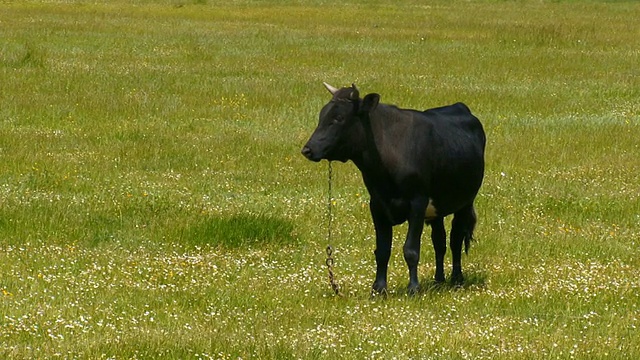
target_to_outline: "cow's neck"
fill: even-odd
[[[362,173],[363,180],[372,200],[375,199],[378,205],[382,207],[384,213],[388,220],[393,224],[399,224],[407,220],[407,202],[403,199],[399,188],[389,170],[385,165],[380,152],[380,144],[375,141],[375,131],[370,118],[363,120],[362,136],[360,138],[362,141],[357,145],[359,154],[352,159],[355,164]]]
[[[372,126],[370,117],[367,114],[362,120],[360,124],[361,128],[359,129],[357,139],[354,143],[354,151],[352,159],[355,164],[363,174],[382,175],[386,172],[382,163],[381,155],[375,140],[375,135]]]
[[[376,141],[376,137],[372,121],[377,121],[368,115],[362,119],[361,126],[362,126],[360,140],[356,145],[356,153],[352,160],[361,172],[366,185],[370,193],[375,196],[374,192],[379,193],[392,194],[396,194],[396,186],[390,174],[381,157],[379,145]],[[384,191],[378,190],[379,189],[384,189]]]

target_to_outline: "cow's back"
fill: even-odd
[[[430,122],[435,130],[442,136],[448,136],[448,133],[462,135],[466,135],[471,137],[482,145],[483,150],[486,141],[484,131],[479,119],[475,117],[464,103],[457,103],[455,104],[426,110],[422,113],[426,120]]]
[[[430,132],[427,136],[427,146],[424,150],[424,166],[430,173],[429,185],[431,194],[440,205],[443,212],[451,213],[475,198],[483,179],[484,171],[484,153],[486,142],[485,134],[481,122],[474,116],[466,105],[461,102],[451,105],[427,110],[422,113],[425,122],[429,123]]]
[[[473,201],[481,185],[484,172],[484,160],[485,136],[481,123],[470,111],[466,105],[459,103],[451,105],[422,111],[401,109],[394,106],[381,104],[370,116],[371,129],[375,144],[375,148],[381,161],[380,165],[396,187],[394,191],[403,194],[408,198],[415,196],[426,196],[433,199],[438,206],[439,214],[443,216],[454,212]],[[365,178],[373,179],[380,170],[371,171],[371,166],[359,166]],[[379,192],[389,191],[390,183],[377,190]]]
[[[458,158],[483,159],[486,140],[482,125],[478,118],[473,115],[468,107],[462,103],[457,103],[452,105],[436,108],[426,110],[422,112],[423,120],[429,124],[430,133],[426,135],[435,147],[431,149],[439,154],[439,158],[452,160]]]

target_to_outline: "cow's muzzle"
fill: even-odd
[[[305,145],[302,149],[301,153],[304,156],[308,159],[315,162],[319,162],[321,159],[321,158],[314,154],[313,150],[308,146]]]

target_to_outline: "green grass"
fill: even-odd
[[[0,28],[0,358],[218,359],[261,358],[591,359],[634,359],[640,357],[640,159],[640,44],[640,4],[622,1],[435,1],[431,2],[243,1],[11,1],[1,5]],[[325,270],[327,168],[304,159],[298,152],[315,127],[320,108],[329,99],[322,80],[339,87],[356,82],[363,93],[378,92],[384,101],[408,108],[428,108],[464,100],[484,123],[488,138],[486,178],[477,201],[479,220],[475,242],[462,261],[467,280],[463,288],[433,287],[433,251],[426,235],[419,272],[426,290],[412,298],[405,294],[408,276],[401,249],[405,226],[396,230],[387,299],[369,297],[375,269],[373,228],[368,211],[368,195],[353,164],[334,164],[334,222],[335,271],[345,297],[333,298]]]

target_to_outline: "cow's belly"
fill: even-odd
[[[449,196],[435,196],[429,199],[429,203],[425,211],[425,220],[429,221],[434,219],[437,217],[445,217],[454,213],[472,204],[477,194],[477,190],[475,191],[458,191],[444,192]]]
[[[387,215],[390,220],[393,224],[399,224],[403,223],[408,220],[410,212],[410,206],[409,202],[405,199],[391,199],[387,204]],[[425,221],[431,221],[440,216],[438,210],[434,204],[432,199],[430,197],[429,202],[424,214]]]
[[[409,202],[404,199],[398,198],[396,199],[392,199],[388,202],[386,206],[387,210],[387,215],[390,221],[395,225],[403,223],[408,219],[410,208]]]

